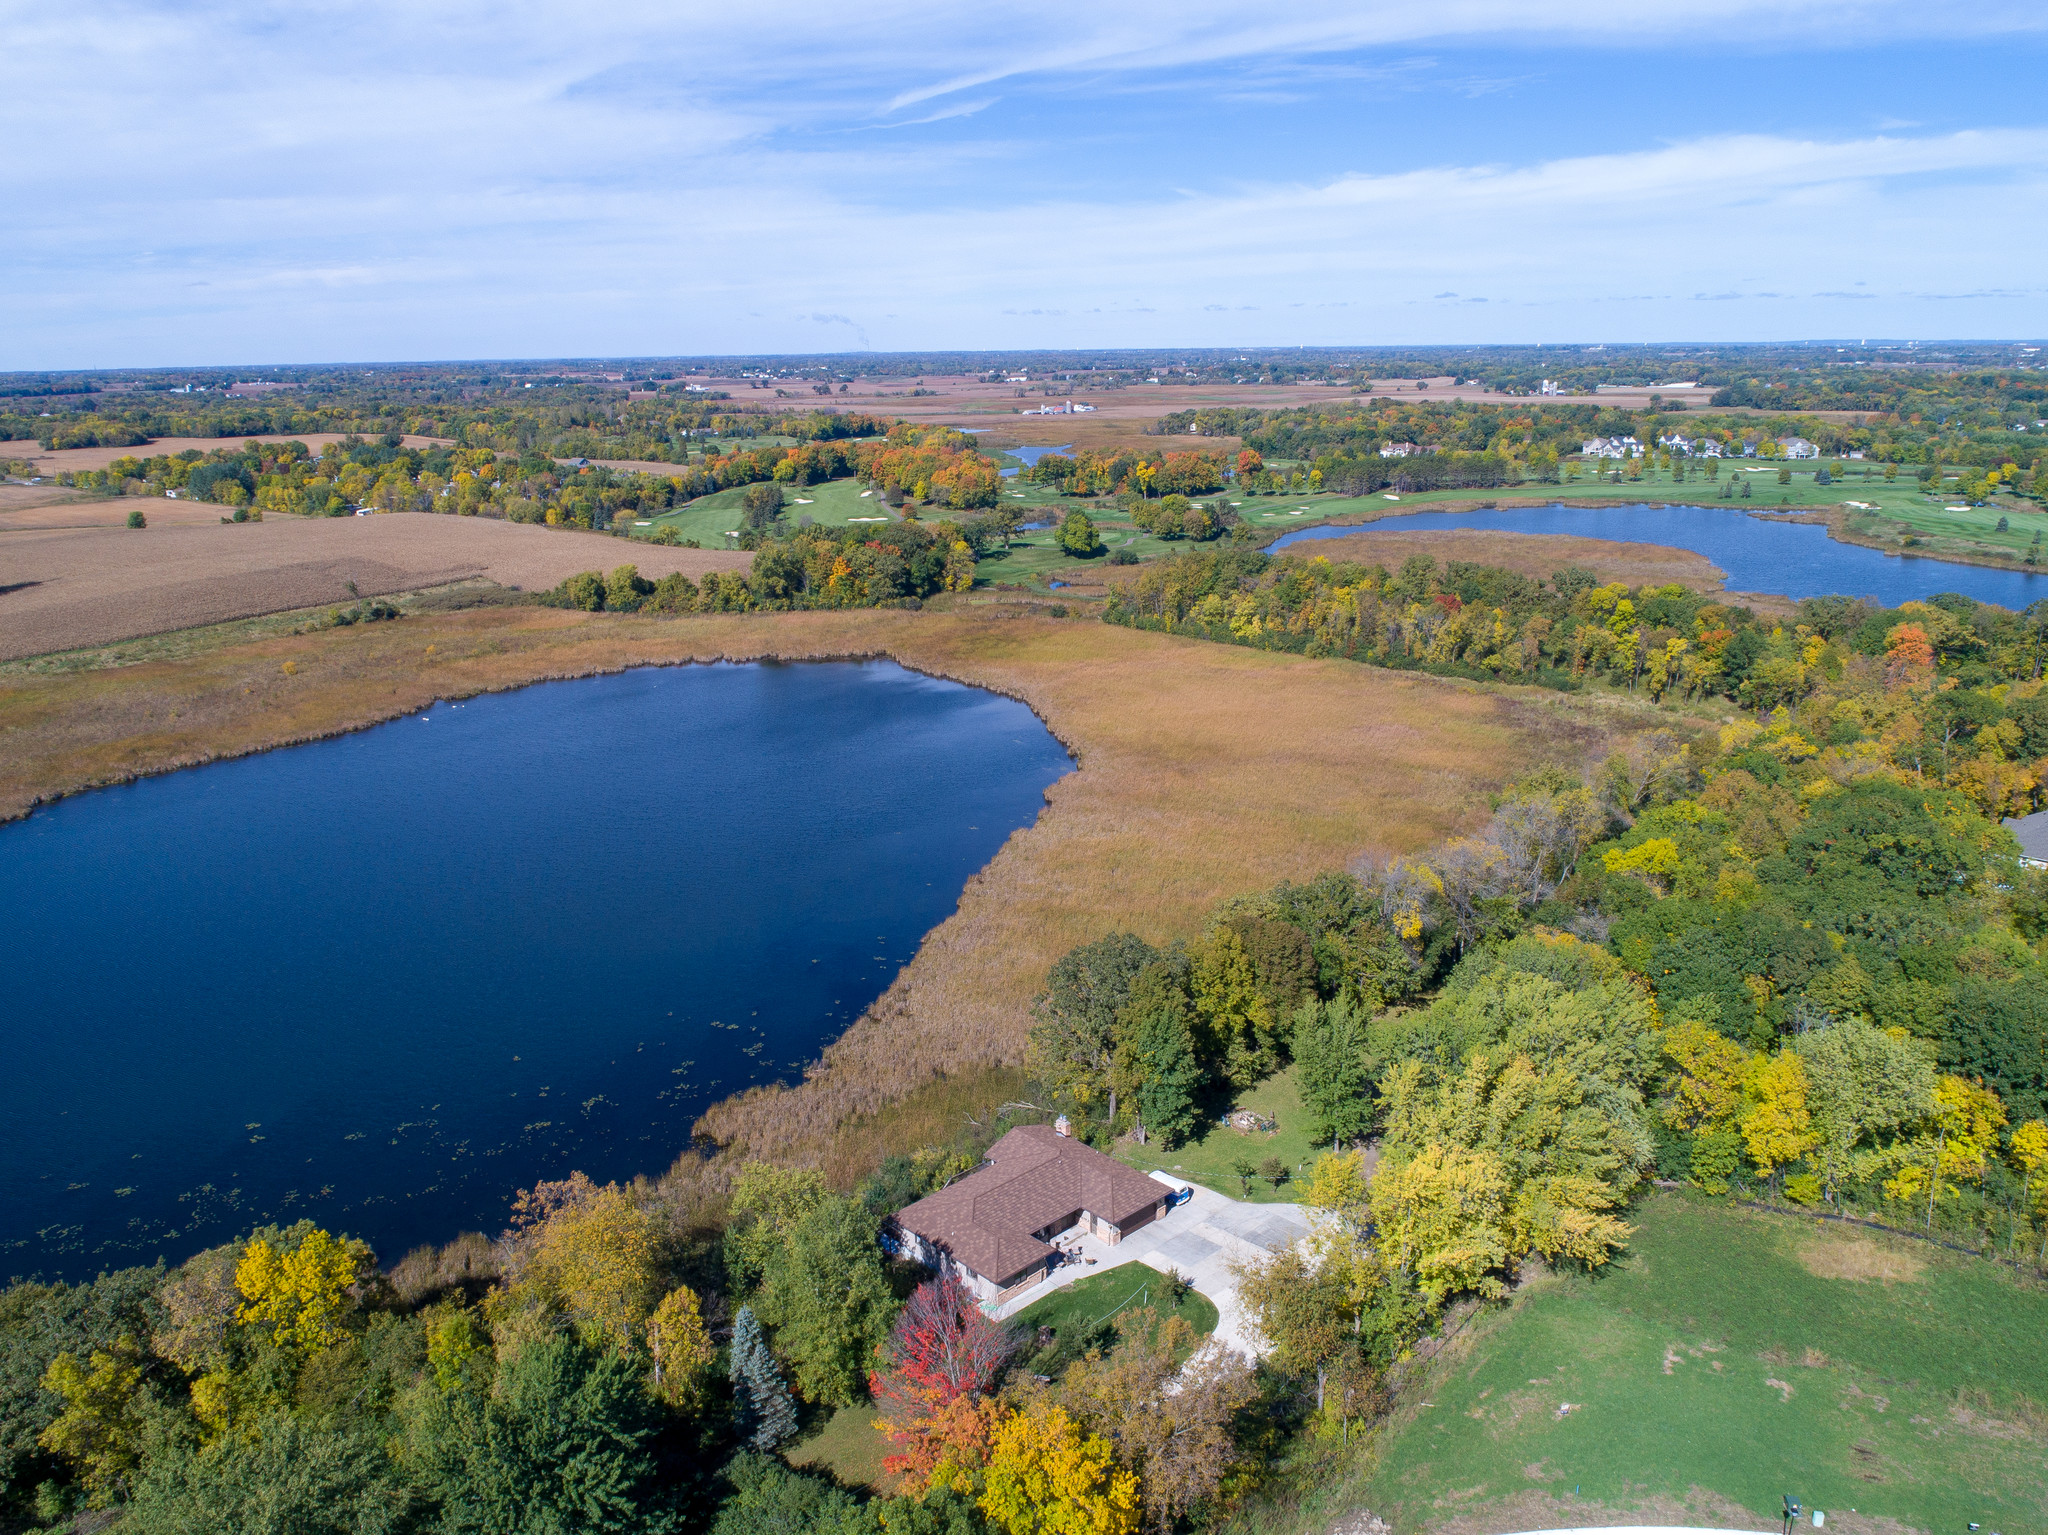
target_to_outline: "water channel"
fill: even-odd
[[[1072,759],[1023,704],[879,662],[646,669],[445,704],[362,732],[64,799],[0,830],[0,917],[10,938],[7,1010],[0,1018],[0,1256],[9,1275],[73,1276],[190,1253],[262,1223],[308,1216],[370,1240],[389,1261],[413,1244],[502,1225],[510,1192],[578,1168],[600,1181],[665,1170],[705,1106],[752,1083],[791,1078],[879,994],[1013,830],[1031,823]]]
[[[1403,513],[1362,526],[1311,525],[1288,533],[1268,546],[1271,553],[1305,542],[1368,531],[1463,529],[1570,535],[1673,546],[1699,552],[1727,573],[1727,590],[1798,597],[1834,594],[1874,598],[1888,606],[1951,591],[2017,610],[2048,597],[2048,575],[1883,552],[1837,541],[1821,525],[1773,522],[1732,507],[1635,505],[1590,507],[1553,506],[1521,509]]]

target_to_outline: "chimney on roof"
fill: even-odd
[[[1061,1114],[1055,1120],[1053,1128],[1057,1135],[1070,1138],[1072,1133],[1070,1122],[1065,1114]]]

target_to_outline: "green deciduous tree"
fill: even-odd
[[[74,1464],[95,1507],[109,1503],[138,1463],[141,1447],[141,1355],[134,1345],[122,1339],[111,1352],[94,1351],[85,1366],[69,1354],[58,1355],[44,1375],[41,1386],[64,1400],[63,1410],[38,1439],[43,1446]]]
[[[859,1400],[868,1374],[888,1337],[896,1307],[877,1241],[877,1219],[856,1200],[830,1196],[795,1224],[756,1302],[762,1319],[775,1329],[776,1349],[790,1364],[799,1391],[807,1401],[843,1405]]]
[[[1165,965],[1150,965],[1133,986],[1132,999],[1118,1015],[1115,1083],[1135,1107],[1141,1123],[1170,1149],[1190,1137],[1199,1119],[1198,1097],[1208,1077],[1197,1053],[1192,1008],[1178,976]]]
[[[1933,1113],[1936,1073],[1927,1048],[1856,1019],[1844,1019],[1802,1042],[1800,1053],[1808,1083],[1808,1100],[1822,1177],[1830,1191],[1851,1175],[1857,1150],[1873,1145],[1880,1138],[1901,1134]]]
[[[722,1504],[710,1535],[878,1535],[877,1521],[860,1500],[822,1477],[795,1471],[773,1456],[742,1452],[723,1471],[732,1491]]]
[[[1102,552],[1104,546],[1094,522],[1078,507],[1067,512],[1058,530],[1057,537],[1060,548],[1068,554],[1078,558],[1092,557]]]
[[[1328,1002],[1304,1002],[1296,1017],[1292,1047],[1297,1066],[1298,1087],[1316,1140],[1329,1139],[1334,1150],[1341,1142],[1359,1137],[1369,1128],[1373,1111],[1372,1064],[1368,1056],[1367,1028],[1370,1021],[1364,1010],[1345,995]]]
[[[1116,1115],[1117,1018],[1131,1000],[1133,985],[1140,972],[1159,958],[1156,949],[1131,933],[1116,933],[1076,948],[1052,965],[1044,991],[1035,1004],[1036,1019],[1027,1046],[1027,1062],[1046,1084],[1086,1102],[1106,1095],[1111,1121]]]

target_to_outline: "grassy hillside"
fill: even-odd
[[[1602,1522],[1586,1504],[1617,1510],[1647,1505],[1732,1506],[1768,1520],[1788,1492],[1847,1530],[1875,1517],[1926,1530],[2038,1530],[2048,1526],[2048,1391],[2048,1295],[1989,1263],[1920,1244],[1810,1221],[1659,1195],[1641,1207],[1629,1258],[1595,1280],[1551,1276],[1525,1287],[1504,1310],[1484,1314],[1405,1390],[1376,1470],[1357,1498],[1404,1533],[1455,1523],[1461,1530],[1530,1528],[1531,1504],[1558,1500],[1545,1523]]]

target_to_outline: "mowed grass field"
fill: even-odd
[[[882,1464],[890,1446],[878,1427],[879,1413],[873,1405],[864,1403],[825,1412],[785,1449],[782,1456],[790,1465],[827,1473],[849,1487],[868,1487],[887,1494],[894,1491]]]
[[[1160,1170],[1205,1186],[1234,1199],[1256,1202],[1294,1202],[1299,1192],[1293,1182],[1324,1148],[1312,1143],[1296,1083],[1298,1068],[1292,1066],[1230,1100],[1228,1109],[1247,1108],[1274,1118],[1278,1127],[1274,1133],[1240,1131],[1219,1122],[1221,1112],[1212,1115],[1198,1137],[1173,1150],[1164,1150],[1157,1140],[1145,1147],[1119,1142],[1117,1158],[1142,1171]],[[1264,1177],[1252,1177],[1248,1191],[1234,1166],[1242,1158],[1257,1167],[1269,1157],[1278,1157],[1288,1172],[1288,1178],[1276,1186]]]
[[[1638,1208],[1629,1255],[1596,1278],[1549,1276],[1523,1287],[1504,1309],[1483,1313],[1405,1388],[1376,1470],[1353,1493],[1400,1531],[1514,1529],[1610,1522],[1617,1511],[1688,1508],[1708,1517],[1746,1510],[1753,1528],[1772,1523],[1787,1493],[1843,1530],[2038,1531],[2048,1527],[2048,1294],[1988,1262],[1856,1228],[1658,1194]]]
[[[744,487],[734,487],[699,498],[655,517],[625,519],[634,538],[649,538],[662,527],[673,527],[682,540],[696,539],[703,548],[718,549],[736,547],[727,535],[740,529]],[[878,494],[869,493],[855,480],[850,478],[813,486],[783,488],[788,526],[795,527],[800,517],[809,516],[815,523],[839,526],[860,519],[890,520],[894,516]]]

